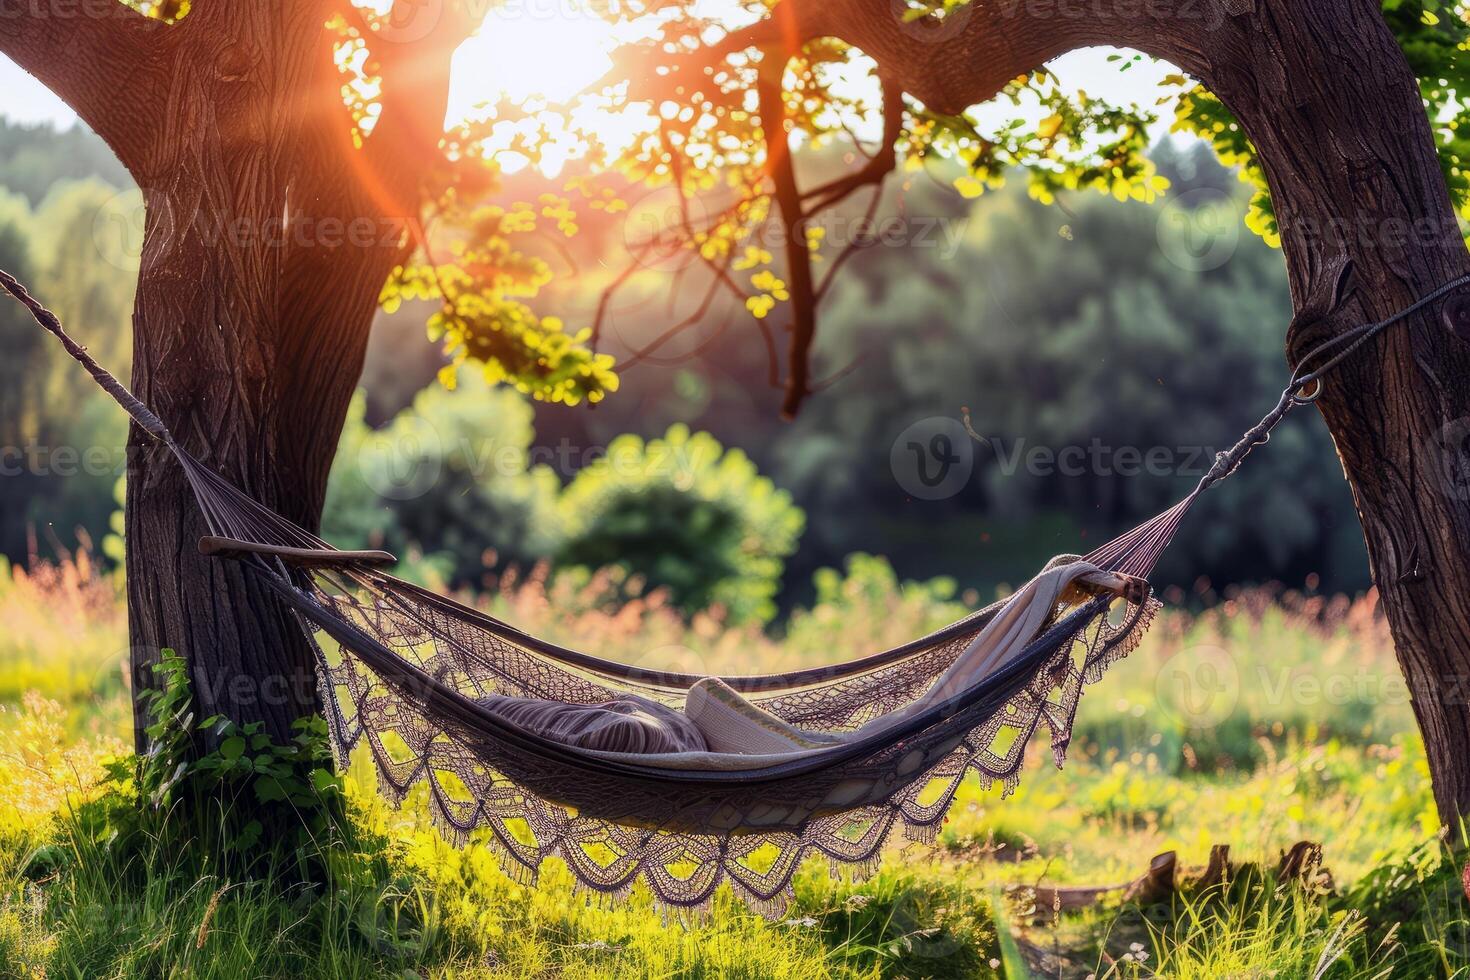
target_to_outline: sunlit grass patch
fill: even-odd
[[[19,705],[0,705],[0,839],[7,842],[43,837],[55,816],[82,798],[102,778],[105,761],[124,752],[123,743],[110,736],[86,736],[78,739],[66,728],[67,712],[58,704],[30,691]]]
[[[1186,861],[1204,863],[1213,844],[1230,844],[1238,853],[1268,855],[1299,840],[1329,841],[1331,863],[1348,881],[1432,835],[1437,826],[1422,746],[1414,737],[1401,736],[1390,746],[1288,745],[1257,770],[1214,775],[1172,774],[1148,763],[1099,766],[1084,760],[1057,772],[1043,765],[1028,773],[1013,797],[1004,800],[998,787],[984,792],[972,780],[962,787],[940,841],[956,858],[989,862],[994,877],[1007,881],[1033,881],[1043,871],[1054,883],[1111,883],[1137,876],[1150,855],[1173,849]]]
[[[128,649],[125,612],[120,581],[115,575],[103,574],[85,551],[58,562],[35,562],[28,570],[0,560],[0,677],[0,704],[19,704],[27,691],[37,691],[68,709],[68,723],[90,731],[125,737],[132,718],[126,702]]]

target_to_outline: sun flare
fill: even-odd
[[[563,0],[510,0],[490,11],[477,34],[460,47],[454,58],[449,119],[455,121],[476,115],[478,105],[503,97],[518,102],[537,96],[555,102],[566,101],[604,74],[612,64],[610,53],[619,41],[615,27],[586,6]]]

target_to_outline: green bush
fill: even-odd
[[[963,602],[958,599],[956,582],[944,577],[922,582],[900,581],[890,562],[882,556],[857,553],[847,556],[843,569],[819,568],[812,578],[815,594],[811,608],[794,608],[786,624],[784,649],[806,653],[819,662],[827,662],[837,656],[832,649],[840,636],[863,645],[852,656],[898,646],[965,617],[979,596],[967,596]]]
[[[531,563],[549,556],[555,501],[561,485],[550,468],[529,466],[528,451],[534,437],[531,406],[513,391],[488,385],[479,372],[466,371],[454,389],[432,386],[420,392],[411,405],[380,429],[370,429],[365,420],[365,400],[359,395],[350,409],[333,468],[324,521],[328,538],[341,547],[379,547],[400,553],[422,552],[430,569],[457,584],[477,584],[487,567],[507,562]]]
[[[0,310],[0,343],[8,355],[0,370],[0,444],[5,447],[6,478],[0,481],[0,551],[18,562],[29,558],[34,529],[44,552],[95,540],[106,527],[112,503],[108,490],[124,470],[127,421],[112,400],[92,385],[63,350],[36,325],[21,306],[7,301]],[[135,202],[99,180],[62,180],[54,184],[36,208],[0,187],[0,266],[26,281],[101,362],[125,379],[130,365],[130,320],[135,279],[126,272],[136,261],[125,245]],[[0,123],[0,145],[27,134]],[[97,261],[99,248],[108,261]]]
[[[291,743],[277,745],[258,722],[241,725],[219,715],[197,722],[186,662],[172,650],[163,650],[163,661],[153,666],[164,686],[139,692],[138,699],[151,722],[146,729],[149,750],[144,756],[126,756],[108,762],[101,795],[76,810],[72,848],[83,841],[109,851],[120,860],[148,853],[155,843],[172,834],[175,855],[194,847],[230,873],[249,876],[268,864],[276,874],[288,867],[303,881],[319,881],[327,871],[320,863],[320,845],[346,820],[341,780],[334,769],[325,720],[317,716],[297,721]],[[68,859],[64,846],[38,849],[30,864],[33,872],[49,873]],[[199,752],[195,736],[204,737],[213,748]]]
[[[396,976],[424,959],[447,958],[459,953],[436,929],[426,881],[394,863],[394,844],[350,820],[343,779],[334,770],[323,719],[300,720],[289,743],[275,743],[257,723],[241,725],[219,716],[196,722],[185,662],[169,650],[156,669],[164,686],[139,694],[151,723],[148,753],[118,757],[106,764],[103,781],[59,813],[42,846],[24,849],[0,905],[0,973],[9,976]],[[198,751],[193,735],[208,730],[213,748]]]
[[[605,456],[580,471],[559,499],[562,540],[556,554],[557,566],[599,568],[621,565],[646,587],[667,590],[673,603],[687,615],[720,606],[732,622],[770,619],[776,612],[775,602],[786,557],[794,551],[805,522],[804,514],[740,450],[726,450],[711,436],[675,424],[662,439],[648,441],[627,434],[612,441]]]
[[[488,568],[554,559],[558,570],[620,568],[627,574],[626,593],[664,588],[680,611],[689,616],[719,605],[734,623],[771,619],[786,557],[795,550],[805,515],[739,451],[726,451],[713,437],[675,425],[664,438],[645,443],[635,436],[620,437],[564,489],[552,468],[530,463],[534,435],[532,406],[514,392],[489,386],[478,372],[463,372],[456,388],[429,387],[386,425],[376,430],[367,424],[365,398],[358,396],[349,411],[332,473],[324,521],[326,537],[341,548],[377,547],[415,558],[412,574],[441,577],[456,585],[479,585]]]

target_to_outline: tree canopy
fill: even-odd
[[[605,15],[648,39],[621,49],[603,84],[580,100],[645,122],[622,146],[573,121],[572,106],[503,104],[447,136],[442,163],[422,182],[425,233],[412,260],[393,275],[382,296],[389,307],[408,297],[439,301],[428,330],[456,359],[483,364],[487,377],[553,402],[597,401],[616,389],[620,369],[653,357],[682,330],[711,325],[718,296],[744,310],[767,356],[769,381],[785,389],[783,409],[790,416],[822,382],[810,376],[819,310],[852,253],[870,243],[859,234],[831,244],[821,220],[852,195],[867,191],[876,209],[883,182],[947,163],[942,176],[966,196],[978,196],[1019,175],[1033,197],[1047,204],[1083,191],[1148,202],[1169,191],[1149,156],[1149,135],[1163,122],[1204,139],[1255,191],[1246,224],[1270,244],[1280,244],[1276,218],[1256,150],[1220,99],[1182,74],[1166,76],[1156,106],[1116,105],[1068,85],[1045,67],[990,85],[981,68],[948,69],[953,49],[973,59],[999,4],[943,0],[908,0],[866,52],[815,1],[751,0],[716,10],[684,0],[611,6]],[[1466,214],[1470,188],[1457,94],[1470,88],[1466,7],[1427,0],[1385,0],[1384,14],[1419,80],[1426,111],[1435,124],[1440,162],[1457,207]],[[535,310],[538,291],[553,277],[546,239],[576,234],[581,212],[625,213],[640,195],[665,193],[663,219],[628,241],[630,260],[607,284],[608,298],[591,322],[572,325]],[[700,281],[702,300],[685,320],[617,363],[601,347],[605,312],[614,295],[659,260],[682,250],[689,258],[675,276]],[[562,194],[542,194],[535,202],[490,203],[505,158],[536,164],[554,131],[574,128],[584,151]],[[382,21],[347,18],[343,24],[344,65],[359,126],[372,125]],[[839,146],[853,163],[847,174],[804,181],[798,153]],[[1119,72],[1131,71],[1145,55],[1112,54]],[[926,59],[933,69],[916,81]]]
[[[1199,135],[1256,190],[1247,224],[1271,244],[1279,241],[1276,217],[1256,150],[1222,101],[1181,73],[1167,76],[1156,106],[1119,105],[1066,85],[1045,67],[1001,77],[1004,66],[1110,38],[1114,13],[1055,31],[1055,42],[1016,29],[1017,5],[966,0],[901,0],[880,10],[866,0],[743,0],[716,6],[680,0],[588,5],[637,41],[621,49],[605,79],[572,105],[502,103],[441,135],[435,115],[451,52],[477,29],[489,5],[462,0],[431,4],[324,0],[349,137],[413,249],[384,285],[380,301],[388,310],[411,298],[435,301],[426,329],[455,361],[443,378],[451,385],[464,361],[539,400],[595,403],[617,389],[620,370],[653,357],[681,330],[709,324],[720,297],[743,310],[768,358],[768,381],[784,390],[783,411],[790,416],[823,381],[810,376],[819,310],[861,236],[830,244],[821,217],[855,193],[877,190],[890,175],[918,172],[940,160],[959,162],[961,172],[945,175],[966,196],[978,196],[1018,174],[1043,203],[1086,191],[1150,201],[1169,188],[1147,156],[1149,136],[1167,112],[1172,130]],[[1456,207],[1465,213],[1470,197],[1458,94],[1467,89],[1467,6],[1432,0],[1383,0],[1383,13],[1416,75]],[[588,212],[625,213],[641,196],[666,192],[665,219],[628,241],[630,261],[607,282],[608,298],[589,322],[569,323],[537,300],[555,274],[560,240],[575,234]],[[681,251],[690,257],[678,278],[699,278],[703,299],[682,324],[616,360],[604,347],[605,314],[618,290],[630,287],[654,259]],[[507,159],[536,165],[558,132],[574,131],[582,149],[560,192],[514,202],[497,197]],[[798,152],[841,145],[853,162],[850,173],[804,181]],[[211,8],[185,0],[125,0],[149,19],[184,25]],[[615,145],[574,111],[588,106],[643,122]],[[1231,6],[1203,2],[1193,16],[1227,18]],[[1119,71],[1131,71],[1145,54],[1112,55]]]

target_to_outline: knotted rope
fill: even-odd
[[[143,430],[172,448],[173,442],[171,434],[162,421],[142,402],[131,393],[120,381],[97,362],[82,345],[77,344],[65,331],[58,318],[52,312],[31,296],[24,286],[6,271],[0,269],[0,285],[27,309],[41,326],[58,338],[65,350],[86,369],[100,387],[114,399],[134,420]]]
[[[1323,378],[1338,365],[1379,334],[1457,289],[1470,283],[1470,274],[1446,283],[1402,310],[1379,322],[1360,325],[1322,342],[1305,355],[1275,407],[1253,427],[1230,449],[1217,454],[1214,465],[1201,481],[1195,492],[1197,494],[1231,475],[1254,448],[1269,441],[1272,432],[1294,408],[1315,402],[1321,393]],[[1316,359],[1335,351],[1320,367],[1309,367]]]

